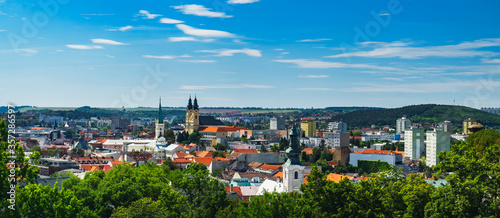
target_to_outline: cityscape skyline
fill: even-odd
[[[475,108],[500,106],[500,29],[496,22],[500,17],[496,11],[500,4],[496,1],[485,1],[480,4],[468,2],[394,1],[379,3],[368,1],[359,2],[335,1],[327,2],[311,1],[306,4],[299,1],[280,2],[251,0],[229,1],[215,0],[206,2],[192,1],[160,1],[120,3],[116,1],[58,1],[53,5],[0,1],[0,72],[6,82],[0,87],[2,104],[29,105],[43,107],[78,107],[87,105],[93,107],[155,107],[161,95],[165,107],[184,107],[190,94],[197,95],[202,107],[320,108],[334,106],[364,106],[392,108],[418,104],[430,104],[462,105]]]

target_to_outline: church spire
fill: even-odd
[[[199,107],[197,101],[196,95],[195,94],[194,103],[194,108],[192,109],[196,110],[199,110]]]
[[[189,110],[193,109],[192,101],[191,96],[191,94],[188,101],[187,109]]]
[[[159,99],[159,104],[158,119],[158,123],[163,123],[163,117],[161,103],[161,96]]]
[[[286,150],[286,154],[288,159],[286,163],[284,164],[293,165],[297,165],[302,166],[302,164],[300,161],[300,155],[301,151],[299,147],[298,132],[295,124],[293,124],[290,135],[290,147]]]

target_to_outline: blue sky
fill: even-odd
[[[2,79],[0,102],[20,105],[116,107],[156,106],[160,95],[165,106],[184,106],[190,94],[197,95],[201,106],[312,107],[343,106],[364,106],[397,107],[414,104],[435,103],[465,105],[477,108],[500,106],[500,1],[411,1],[407,0],[371,1],[317,1],[226,0],[190,1],[167,0],[149,1],[106,1],[46,0],[52,4],[43,5],[34,0],[29,2],[0,0],[0,72]]]

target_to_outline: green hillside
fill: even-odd
[[[438,123],[447,120],[451,121],[455,127],[462,128],[462,121],[468,118],[472,118],[485,126],[493,128],[500,128],[500,116],[472,108],[461,106],[442,105],[430,104],[426,104],[424,105],[414,105],[391,109],[367,110],[360,110],[334,116],[331,120],[342,120],[352,127],[355,126],[365,127],[373,124],[381,126],[384,125],[388,125],[395,127],[397,119],[405,115],[414,122],[429,123]]]

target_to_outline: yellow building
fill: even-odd
[[[462,130],[463,128],[463,133],[464,135],[468,135],[469,133],[468,126],[469,128],[472,124],[473,125],[478,123],[473,119],[469,118],[463,121],[463,123]]]
[[[316,137],[316,122],[315,122],[311,120],[306,120],[308,121],[302,121],[301,124],[301,128],[305,133],[305,137]]]

